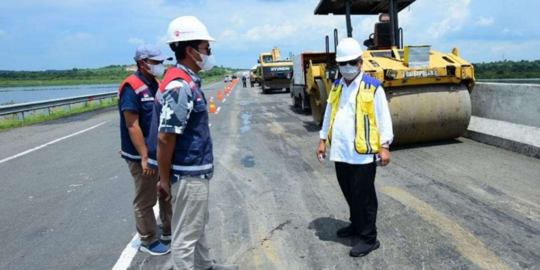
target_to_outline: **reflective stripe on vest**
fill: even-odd
[[[380,148],[380,138],[375,116],[374,99],[376,89],[377,91],[377,86],[366,83],[363,76],[360,84],[356,98],[356,111],[355,124],[356,128],[355,143],[355,150],[360,154],[374,154],[379,152]],[[332,134],[335,117],[339,108],[339,105],[342,92],[343,82],[341,82],[332,86],[328,102],[331,106],[330,126],[327,139],[327,146],[331,145]]]
[[[143,91],[147,90],[148,86],[138,77],[134,74],[133,74],[123,81],[119,87],[118,92],[118,98],[120,98],[121,94],[122,91],[125,85],[128,84],[132,87],[136,94],[138,95]],[[156,80],[159,85],[159,80],[156,79]]]
[[[197,86],[196,84],[188,73],[176,67],[172,67],[167,70],[167,72],[159,88],[161,93],[164,93],[166,86],[171,82],[177,79],[181,79],[188,83],[189,87],[190,86],[191,90],[195,90]]]
[[[209,164],[193,166],[184,166],[171,164],[171,169],[175,170],[176,171],[202,171],[209,170],[213,168],[213,164]],[[155,160],[151,158],[149,158],[148,161],[148,163],[155,166],[156,167],[158,167],[157,160]]]
[[[126,84],[129,84],[133,89],[137,95],[141,92],[149,88],[148,87],[140,78],[138,78],[135,74],[131,74],[127,79],[123,81],[118,90],[118,98],[120,98],[122,90]]]

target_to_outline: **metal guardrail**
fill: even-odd
[[[92,101],[98,101],[101,105],[101,100],[113,98],[117,96],[118,92],[114,91],[115,92],[109,92],[66,98],[49,100],[17,104],[4,106],[0,106],[0,117],[11,115],[18,115],[20,121],[24,121],[27,113],[34,111],[43,110],[47,110],[49,116],[51,112],[51,108],[65,106],[67,106],[69,111],[71,111],[71,105],[75,104],[91,102]]]

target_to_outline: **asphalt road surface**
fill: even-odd
[[[212,257],[219,262],[237,264],[246,269],[540,269],[540,160],[461,138],[456,140],[392,150],[392,164],[385,168],[378,168],[376,183],[379,201],[378,230],[382,247],[365,258],[350,258],[347,253],[356,240],[335,237],[336,230],[348,224],[348,208],[339,188],[332,163],[325,160],[321,166],[315,156],[319,127],[311,123],[311,116],[292,107],[289,93],[263,95],[259,87],[241,88],[241,81],[224,101],[215,101],[220,113],[210,116],[216,163],[215,177],[211,181],[209,237]],[[0,269],[112,269],[167,269],[171,267],[170,256],[153,257],[136,251],[137,243],[132,209],[133,183],[126,164],[117,153],[120,147],[119,118],[116,108],[112,108],[0,133],[0,238]],[[206,86],[204,92],[217,98],[217,88],[223,89],[223,82]]]

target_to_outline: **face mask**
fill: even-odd
[[[354,79],[359,73],[359,67],[357,66],[352,66],[349,64],[348,64],[344,66],[339,66],[340,73],[342,74],[343,78],[344,78],[349,81]]]
[[[159,77],[163,75],[165,70],[165,66],[162,64],[152,65],[154,64],[148,64],[147,62],[147,64],[150,68],[150,70],[148,70],[149,73],[156,77]]]
[[[215,63],[215,59],[213,55],[208,55],[202,54],[195,50],[199,55],[201,57],[202,61],[198,61],[195,59],[194,59],[199,67],[202,69],[200,70],[209,70],[213,67]]]

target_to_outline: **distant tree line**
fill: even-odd
[[[74,68],[70,70],[58,70],[36,71],[7,71],[0,73],[0,80],[15,80],[19,81],[30,80],[40,80],[44,81],[55,80],[88,80],[92,81],[98,79],[102,79],[113,80],[126,77],[133,73],[133,72],[126,71],[124,67],[106,67],[108,68],[92,69],[80,69]]]
[[[109,82],[112,81],[116,81],[120,82],[133,73],[133,71],[126,71],[126,66],[116,65],[111,65],[103,68],[93,69],[81,69],[75,68],[68,70],[27,71],[0,71],[0,82],[5,81],[68,81],[73,80],[80,81],[97,82],[101,80]],[[202,72],[199,74],[202,78],[206,78],[216,76],[223,76],[238,70],[222,67],[215,67],[210,70]]]
[[[511,79],[534,78],[540,78],[540,60],[529,61],[525,60],[517,61],[510,61],[502,61],[486,63],[479,63],[473,64],[475,69],[475,77],[478,79]]]
[[[126,70],[126,66],[120,65],[111,65],[106,67],[95,69],[81,69],[75,68],[68,70],[27,71],[10,71],[4,70],[0,71],[0,82],[5,81],[67,81],[71,80],[97,82],[101,80],[109,82],[114,81],[120,82],[134,72]],[[477,79],[502,79],[525,78],[540,78],[540,60],[530,61],[522,60],[520,61],[501,61],[486,63],[477,63],[473,64],[475,68],[475,75]],[[217,76],[223,76],[243,69],[234,69],[221,66],[200,73],[200,77],[205,78]]]

